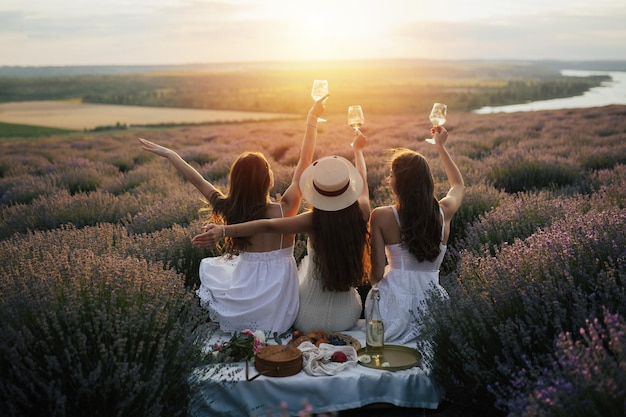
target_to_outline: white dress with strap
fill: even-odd
[[[434,261],[427,261],[419,262],[402,243],[385,245],[385,250],[388,263],[385,269],[384,277],[377,285],[380,292],[380,300],[379,305],[384,327],[384,342],[403,344],[415,339],[418,334],[419,330],[415,320],[419,310],[425,310],[425,300],[433,290],[442,297],[447,298],[447,292],[439,283],[439,270],[447,248],[444,244],[440,242],[440,253]],[[367,296],[365,306],[365,315],[368,319],[371,303],[371,290]],[[391,206],[396,218],[396,223],[400,226],[399,216],[395,207]],[[444,216],[443,211],[440,206],[440,212],[443,220]],[[442,226],[442,240],[444,235],[444,227]]]
[[[223,331],[232,332],[247,329],[283,333],[291,327],[298,312],[299,303],[297,266],[293,254],[294,246],[282,248],[282,235],[280,249],[266,252],[243,252],[238,256],[229,259],[227,255],[206,258],[201,261],[199,272],[201,284],[196,293],[200,299],[200,304],[209,311],[210,318],[218,323]]]
[[[325,291],[322,286],[322,280],[317,278],[317,273],[313,257],[314,253],[311,245],[307,241],[307,254],[300,263],[299,271],[300,281],[300,308],[294,326],[297,329],[306,333],[316,329],[321,329],[331,332],[345,331],[354,328],[361,316],[362,308],[361,297],[356,289],[352,288],[348,291]]]

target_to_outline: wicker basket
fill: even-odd
[[[294,375],[301,371],[303,365],[302,352],[295,347],[288,345],[267,345],[256,354],[255,361],[255,368],[261,375],[276,377],[284,377]]]
[[[341,333],[335,332],[331,332],[328,337],[330,344],[339,346],[343,345],[350,346],[354,347],[357,351],[361,349],[361,345],[359,341],[353,337],[349,335]],[[337,343],[337,340],[342,341],[341,343]]]
[[[320,343],[325,343],[337,346],[351,346],[358,350],[361,348],[360,342],[352,336],[342,333],[336,332],[329,332],[319,329],[317,329],[305,334],[300,333],[297,337],[292,339],[289,344],[296,347],[305,342],[310,342],[319,347]]]

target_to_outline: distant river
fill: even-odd
[[[583,71],[581,70],[562,70],[561,74],[565,76],[578,76],[582,77],[594,75],[609,75],[612,79],[611,81],[603,82],[601,86],[592,88],[582,95],[572,97],[556,99],[537,101],[527,103],[495,107],[484,107],[473,112],[479,114],[485,114],[503,112],[507,112],[505,113],[577,108],[599,107],[614,104],[626,104],[626,72]]]

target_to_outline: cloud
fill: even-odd
[[[431,25],[427,31],[415,25],[405,25],[394,34],[396,38],[426,45],[433,55],[440,58],[489,58],[536,59],[626,59],[626,14],[605,16],[601,19],[594,19],[576,14],[549,13],[539,16],[511,17],[498,19],[478,20]]]
[[[618,59],[626,59],[626,3],[621,0],[529,0],[525,1],[489,0],[449,0],[435,4],[421,0],[387,0],[383,3],[367,4],[354,0],[319,0],[314,4],[284,0],[263,1],[255,0],[122,0],[69,2],[65,0],[5,0],[0,8],[0,65],[163,64],[171,63],[372,58],[415,58]]]
[[[23,13],[16,10],[11,11],[0,11],[0,34],[5,33],[18,33],[22,31],[23,23]]]

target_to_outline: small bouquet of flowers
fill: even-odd
[[[233,362],[246,361],[251,358],[265,346],[266,342],[265,332],[258,330],[254,332],[246,328],[239,333],[235,332],[229,341],[223,344],[215,346],[212,353],[216,362]]]

